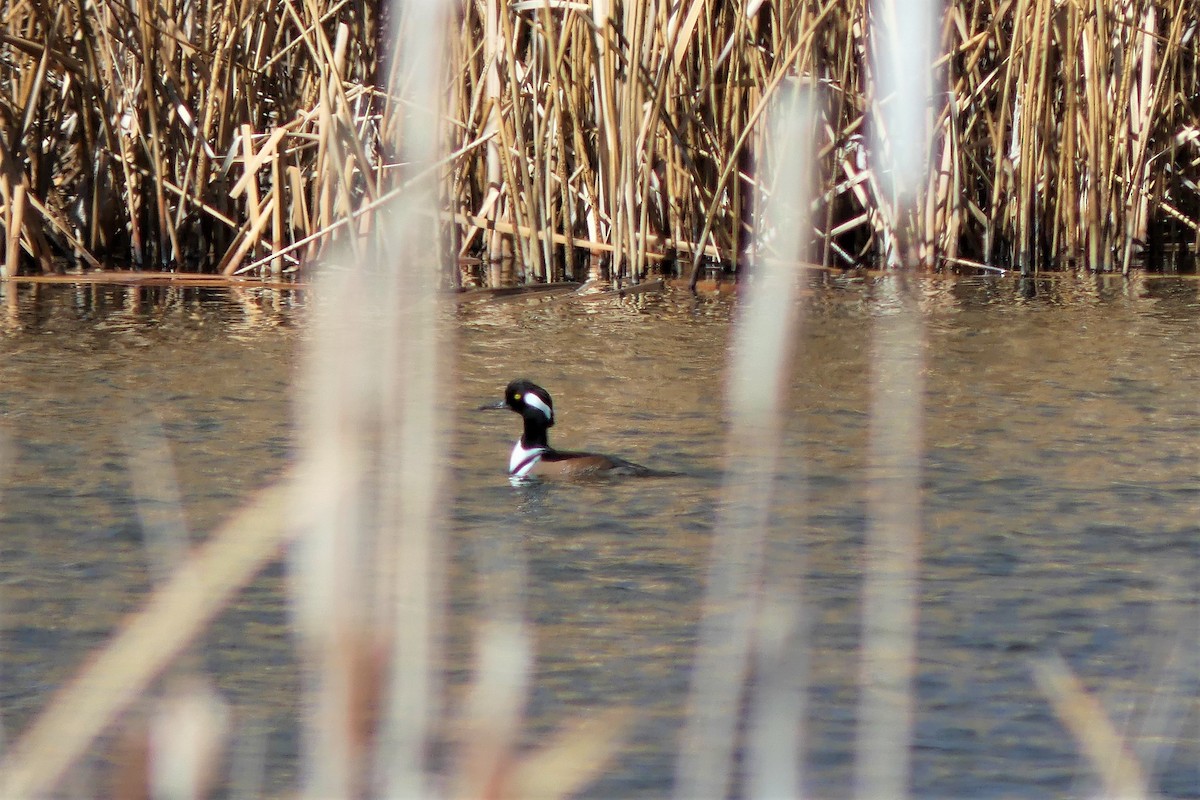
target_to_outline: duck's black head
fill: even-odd
[[[528,380],[518,379],[513,381],[506,387],[504,405],[528,419],[539,423],[546,428],[553,426],[554,422],[553,402],[549,393],[543,388]]]
[[[529,425],[544,430],[554,425],[553,401],[549,393],[543,388],[528,380],[518,379],[513,381],[506,387],[504,399],[498,403],[481,406],[479,410],[500,410],[509,409],[521,415]]]

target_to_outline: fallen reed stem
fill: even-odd
[[[1096,698],[1085,689],[1080,681],[1059,656],[1035,661],[1033,667],[1036,683],[1053,706],[1058,718],[1070,732],[1101,780],[1105,796],[1135,799],[1148,797],[1148,784],[1140,764]]]
[[[259,493],[189,556],[185,563],[149,597],[141,611],[129,618],[116,636],[86,664],[77,677],[58,692],[38,719],[9,747],[0,766],[0,797],[36,797],[51,794],[67,770],[83,755],[93,740],[123,712],[246,584],[271,560],[278,557],[289,533],[283,524],[285,503],[294,489],[286,478]]]

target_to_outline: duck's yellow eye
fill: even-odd
[[[514,399],[516,400],[520,400],[522,398],[522,394],[520,393],[515,393],[514,395]]]

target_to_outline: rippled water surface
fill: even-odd
[[[917,797],[1087,796],[1091,773],[1030,674],[1032,659],[1060,654],[1133,743],[1158,791],[1175,798],[1200,796],[1196,599],[1200,584],[1200,285],[1189,279],[1049,279],[1032,285],[998,278],[917,281],[926,342],[922,544],[913,787]],[[579,302],[506,300],[447,307],[455,332],[454,425],[449,677],[459,687],[470,672],[475,624],[494,564],[523,564],[523,612],[534,624],[536,650],[526,744],[609,705],[637,709],[628,743],[589,797],[660,797],[669,790],[720,487],[725,428],[722,384],[736,299],[669,292],[628,299]],[[6,733],[13,736],[144,595],[155,563],[135,507],[140,496],[149,523],[180,506],[196,540],[287,464],[291,449],[291,388],[304,334],[302,300],[289,293],[25,286],[0,321],[0,427],[7,440],[0,479],[0,699]],[[769,548],[804,563],[801,587],[811,622],[804,781],[818,797],[851,792],[873,329],[892,310],[893,282],[813,281],[787,391],[781,486]],[[236,712],[236,743],[266,747],[268,786],[281,791],[295,778],[297,684],[280,567],[253,583],[187,662],[210,672]],[[519,424],[515,415],[474,413],[518,375],[534,379],[554,393],[556,446],[605,451],[685,475],[675,478],[513,488],[502,474]],[[176,483],[145,478],[147,453],[166,443]]]

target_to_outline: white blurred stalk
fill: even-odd
[[[857,798],[903,798],[909,795],[914,706],[913,689],[918,619],[918,585],[923,402],[924,332],[913,292],[899,276],[879,281],[878,288],[892,296],[878,298],[884,313],[877,318],[872,337],[872,394],[868,478],[868,527],[864,562],[863,617],[856,746],[855,793]],[[896,238],[887,244],[888,266],[902,266],[930,258],[931,253],[918,251],[910,223],[929,160],[929,116],[933,79],[934,19],[941,5],[934,0],[871,0],[872,69],[877,90],[871,152],[872,167],[890,204]]]
[[[756,681],[750,707],[747,766],[748,798],[801,798],[803,737],[808,666],[807,651],[809,629],[800,591],[803,575],[799,557],[783,558],[777,555],[769,559],[755,638]]]
[[[888,228],[896,237],[885,243],[887,267],[907,266],[918,255],[911,214],[927,174],[930,155],[930,111],[934,80],[933,59],[935,23],[942,5],[938,0],[870,0],[871,71],[876,86],[871,129],[870,163],[881,192],[881,211],[890,216]]]
[[[156,584],[164,583],[185,562],[189,546],[189,534],[169,445],[158,416],[152,412],[137,421],[128,434],[134,445],[130,458],[130,469],[137,512],[143,533],[149,571]]]
[[[198,800],[209,796],[217,780],[229,729],[230,711],[226,703],[207,681],[195,678],[176,681],[170,686],[168,696],[159,702],[149,722],[149,757],[147,781],[150,797],[176,800]]]
[[[297,474],[296,523],[300,531],[293,555],[295,611],[305,665],[307,699],[302,783],[307,797],[351,796],[353,772],[348,734],[352,673],[345,652],[349,633],[362,627],[356,616],[363,600],[357,573],[364,537],[362,517],[365,492],[366,454],[362,452],[367,390],[365,341],[347,319],[363,290],[353,287],[363,276],[331,273],[328,267],[319,278],[306,385],[302,388],[298,436],[303,460]],[[338,359],[342,347],[354,357]]]
[[[295,508],[301,535],[295,554],[297,622],[302,635],[311,699],[306,727],[303,790],[306,797],[394,796],[433,797],[426,757],[430,728],[440,709],[439,665],[443,566],[440,509],[447,464],[432,454],[444,453],[450,382],[445,363],[446,338],[438,323],[439,241],[427,213],[439,200],[430,178],[412,183],[393,207],[378,216],[377,238],[361,261],[343,253],[344,265],[332,259],[318,277],[314,295],[315,315],[299,422],[303,459]],[[424,0],[394,4],[390,15],[396,35],[393,91],[403,98],[392,145],[402,164],[400,180],[426,173],[436,154],[446,3]],[[365,728],[374,741],[356,738]]]
[[[386,451],[394,460],[384,487],[393,490],[383,515],[384,530],[396,534],[379,556],[395,568],[389,588],[393,630],[390,680],[386,688],[387,705],[376,755],[379,768],[378,795],[386,797],[435,797],[427,761],[431,729],[441,713],[441,634],[444,600],[444,501],[449,465],[432,454],[449,453],[447,428],[452,380],[447,362],[448,332],[438,324],[438,283],[444,261],[436,227],[429,224],[428,209],[438,207],[437,172],[428,168],[437,160],[440,142],[443,77],[440,66],[446,63],[446,35],[452,7],[448,0],[393,0],[392,19],[407,18],[399,30],[392,76],[410,76],[396,82],[405,88],[406,109],[399,153],[411,173],[428,175],[403,194],[393,217],[393,237],[385,251],[401,272],[392,271],[410,311],[405,318],[392,314],[385,341],[390,347],[391,363],[399,365],[381,401],[394,412],[385,418]]]
[[[872,391],[868,475],[868,527],[864,557],[863,629],[856,745],[855,793],[858,798],[902,798],[908,796],[913,718],[913,677],[915,669],[918,591],[923,395],[923,328],[904,281],[899,276],[881,279],[880,289],[895,292],[893,298],[878,298],[885,311],[873,330],[871,387]]]
[[[459,749],[453,774],[455,782],[450,795],[456,798],[486,797],[511,777],[525,704],[528,696],[533,664],[533,636],[525,619],[524,592],[528,582],[525,561],[519,545],[521,539],[519,530],[510,528],[493,537],[482,537],[474,543],[480,586],[479,629],[476,639],[477,655],[470,690],[464,704],[460,722]]]
[[[676,767],[675,794],[676,798],[722,798],[728,794],[742,694],[755,648],[775,663],[758,667],[788,664],[799,610],[764,604],[764,558],[773,492],[778,466],[784,390],[800,321],[800,275],[794,264],[812,224],[807,218],[811,206],[814,109],[808,90],[793,86],[791,95],[782,98],[769,128],[777,171],[773,194],[760,219],[759,238],[771,234],[780,259],[765,260],[761,241],[757,263],[753,263],[735,326],[727,398],[730,416],[726,471],[708,575],[706,600],[681,747]],[[756,703],[750,735],[753,795],[798,796],[802,675],[793,675],[791,685],[766,682],[785,718],[767,712],[766,703]]]

